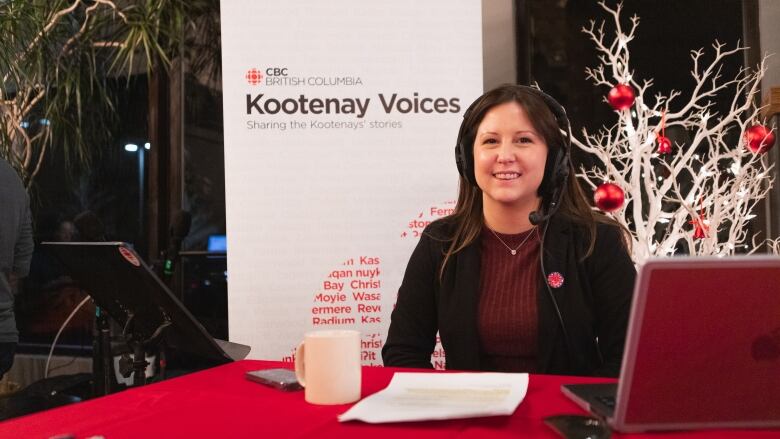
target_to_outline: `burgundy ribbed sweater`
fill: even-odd
[[[538,326],[537,305],[540,239],[537,228],[515,235],[497,234],[506,245],[514,249],[527,238],[524,244],[518,249],[516,255],[511,255],[510,251],[488,227],[483,227],[481,238],[481,261],[480,294],[478,316],[478,329],[482,349],[481,356],[484,370],[512,372],[536,372],[536,366]]]

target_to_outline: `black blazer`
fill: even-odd
[[[591,255],[583,260],[588,244],[578,226],[555,215],[550,221],[545,238],[543,253],[545,274],[541,275],[538,293],[538,372],[552,374],[617,376],[620,369],[636,270],[622,241],[619,227],[602,224],[598,224],[595,247]],[[392,315],[388,336],[382,353],[385,366],[432,368],[430,360],[438,330],[446,356],[446,369],[480,370],[480,344],[477,326],[480,274],[480,246],[478,240],[451,257],[439,283],[439,271],[454,225],[448,218],[431,223],[425,230],[409,261]],[[546,275],[559,272],[564,278],[563,286],[550,289],[558,304],[569,338],[565,339],[545,282]]]

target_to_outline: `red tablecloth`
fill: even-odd
[[[372,425],[357,422],[339,423],[335,417],[351,405],[316,406],[305,403],[303,392],[282,392],[244,379],[244,371],[278,367],[289,367],[289,364],[248,360],[233,363],[166,381],[0,423],[0,438],[47,438],[59,434],[70,434],[79,439],[102,434],[106,439],[147,437],[162,438],[274,438],[281,437],[378,439],[389,436],[394,439],[463,437],[468,438],[559,437],[542,422],[543,417],[556,414],[583,414],[582,410],[563,396],[559,390],[562,383],[606,381],[598,379],[532,375],[526,397],[512,416],[445,421]],[[629,436],[671,439],[680,436],[699,438],[724,437],[734,438],[753,437],[761,438],[780,437],[780,431],[713,430],[696,432]],[[363,397],[376,392],[387,386],[396,368],[364,367],[363,372]]]

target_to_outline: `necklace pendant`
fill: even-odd
[[[515,250],[511,250],[511,254],[514,255],[516,255],[517,251]]]

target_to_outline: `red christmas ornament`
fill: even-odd
[[[623,190],[618,186],[612,183],[603,183],[594,191],[594,201],[596,206],[603,211],[610,212],[617,210],[622,206],[625,198]]]
[[[632,87],[626,84],[618,84],[611,89],[608,94],[607,99],[612,108],[619,111],[627,109],[631,107],[635,100],[635,93]]]
[[[700,214],[696,217],[692,217],[692,220],[688,223],[694,225],[694,230],[693,239],[702,239],[707,237],[708,229],[705,218],[705,213],[703,199],[703,195],[700,199]]]
[[[766,126],[758,124],[759,125],[754,125],[747,129],[744,134],[746,143],[751,151],[762,154],[768,151],[773,147],[775,140],[775,135],[773,131]]]
[[[694,225],[694,229],[693,238],[696,239],[702,239],[707,237],[707,227],[704,223],[704,221],[697,218],[690,221],[688,223]]]
[[[658,146],[657,152],[663,155],[671,153],[672,148],[672,144],[669,138],[662,136],[658,136],[657,140]]]
[[[671,147],[672,145],[670,140],[665,135],[665,109],[662,114],[661,127],[661,134],[657,137],[658,149],[658,153],[662,155],[669,154],[671,151]]]

